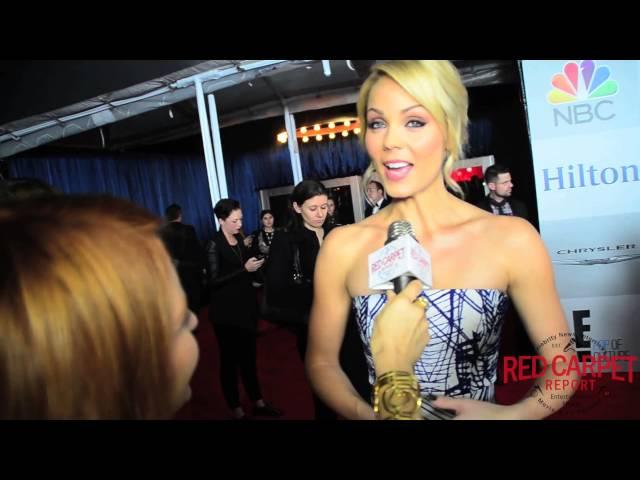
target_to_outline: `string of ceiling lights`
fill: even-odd
[[[312,137],[319,142],[326,136],[332,141],[339,135],[343,137],[348,137],[351,131],[357,136],[361,131],[359,122],[357,118],[349,118],[339,120],[329,121],[325,123],[318,123],[312,126],[302,126],[296,130],[296,137],[301,139],[303,143],[308,143]],[[288,135],[285,130],[277,134],[277,141],[284,144],[288,142]]]

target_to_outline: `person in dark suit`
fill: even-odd
[[[204,252],[201,245],[197,239],[195,230],[193,226],[182,223],[182,208],[176,204],[171,204],[165,211],[166,224],[160,230],[160,235],[173,261],[187,298],[189,309],[197,314],[201,305],[201,279],[204,266]]]
[[[367,185],[367,196],[369,201],[365,208],[365,218],[374,214],[391,203],[391,200],[385,196],[383,184],[375,180],[370,180]]]
[[[206,250],[211,303],[209,310],[209,317],[214,327],[219,346],[220,358],[220,376],[224,397],[235,419],[245,419],[245,413],[240,403],[237,374],[239,370],[246,392],[254,404],[253,414],[257,416],[279,417],[283,413],[264,402],[258,381],[256,362],[257,354],[256,349],[258,314],[258,308],[256,294],[251,282],[251,274],[263,266],[264,259],[259,260],[251,255],[240,234],[242,227],[242,212],[238,200],[222,199],[215,205],[214,212],[220,224],[220,228],[207,243]]]
[[[489,194],[476,204],[476,206],[496,215],[507,215],[520,217],[529,220],[527,208],[524,203],[512,197],[512,191],[514,186],[509,169],[499,164],[495,164],[487,168],[484,175],[485,181],[490,191]]]

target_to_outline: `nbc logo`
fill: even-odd
[[[548,93],[547,97],[548,103],[555,104],[567,103],[612,96],[618,92],[618,84],[615,80],[610,79],[611,71],[608,66],[600,66],[596,67],[596,63],[592,60],[585,60],[579,63],[573,62],[565,63],[562,73],[555,74],[552,78],[551,83],[554,88]]]

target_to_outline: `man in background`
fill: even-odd
[[[486,169],[484,176],[485,182],[491,192],[479,202],[477,206],[491,213],[498,215],[502,215],[517,216],[528,220],[528,212],[524,203],[512,197],[512,191],[514,186],[510,172],[508,168],[498,164],[494,164]]]
[[[160,235],[176,267],[177,272],[186,295],[189,308],[197,315],[201,307],[202,273],[204,265],[204,251],[197,239],[195,230],[193,226],[182,223],[182,208],[176,204],[171,204],[165,211],[166,224],[160,229]]]
[[[372,180],[367,185],[367,196],[369,201],[365,208],[365,218],[374,214],[386,206],[391,202],[384,194],[384,188],[382,184],[376,180]]]

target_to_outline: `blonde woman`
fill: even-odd
[[[555,287],[551,263],[539,235],[528,222],[518,218],[494,216],[467,203],[448,191],[461,192],[450,176],[454,163],[460,156],[467,138],[467,92],[455,67],[449,61],[395,61],[376,65],[361,89],[358,105],[362,141],[372,161],[367,176],[375,171],[394,202],[358,224],[337,228],[327,237],[320,252],[315,271],[315,294],[310,323],[307,371],[316,392],[338,412],[349,419],[379,419],[369,402],[358,395],[338,365],[339,350],[349,309],[354,304],[368,362],[371,384],[382,373],[398,371],[417,379],[422,402],[420,416],[430,419],[446,418],[439,409],[449,409],[457,419],[543,418],[562,406],[573,391],[544,391],[544,381],[552,377],[550,372],[536,383],[544,393],[543,403],[531,395],[510,406],[496,405],[494,393],[502,319],[510,299],[521,314],[533,345],[543,345],[539,351],[549,362],[565,347],[543,341],[553,335],[569,333]],[[411,223],[418,241],[432,254],[434,287],[395,296],[368,289],[367,256],[385,243],[389,224],[400,219]],[[415,308],[423,306],[422,324],[428,323],[428,336],[415,325]],[[404,311],[407,317],[390,318],[393,311]],[[414,347],[429,340],[417,357]],[[412,348],[401,348],[398,343],[402,338]],[[406,295],[419,298],[418,303],[410,303]],[[433,395],[440,397],[436,402],[427,401]],[[377,328],[377,318],[387,319]]]

